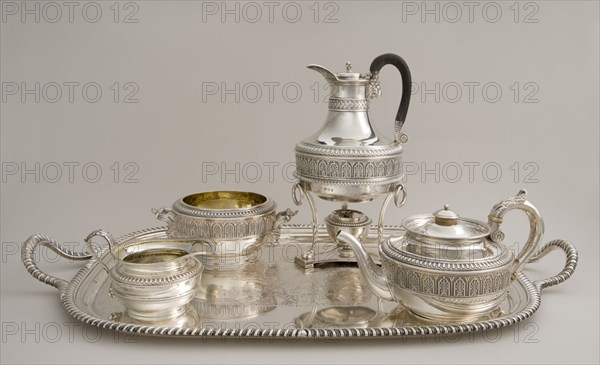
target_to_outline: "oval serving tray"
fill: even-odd
[[[160,336],[191,337],[285,338],[340,338],[421,336],[480,331],[510,326],[531,316],[540,306],[542,289],[562,283],[572,275],[577,263],[577,251],[571,244],[561,240],[550,241],[531,260],[537,260],[554,249],[562,249],[567,255],[566,265],[557,276],[533,282],[520,272],[511,285],[506,299],[496,311],[482,318],[473,318],[461,323],[444,323],[434,322],[415,316],[396,303],[377,299],[362,281],[358,268],[348,263],[335,263],[336,245],[327,243],[327,236],[320,236],[319,255],[324,258],[331,253],[332,260],[322,260],[327,263],[308,272],[294,265],[294,259],[312,244],[312,231],[310,225],[283,225],[278,245],[264,246],[259,252],[257,260],[239,269],[228,272],[203,272],[203,289],[197,294],[184,315],[169,322],[141,323],[129,318],[121,303],[109,293],[110,282],[104,268],[87,253],[75,253],[65,249],[46,235],[34,235],[23,244],[22,260],[26,268],[33,277],[44,283],[58,288],[63,306],[71,316],[89,325],[132,334]],[[74,260],[89,260],[70,282],[43,273],[34,261],[34,251],[39,244],[45,245],[62,256]],[[130,233],[117,240],[121,245],[141,240],[166,238],[166,226]],[[376,231],[363,242],[367,251],[377,258]],[[399,234],[402,228],[387,226],[383,235]],[[102,259],[107,252],[106,248],[101,254]]]

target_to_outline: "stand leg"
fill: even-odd
[[[404,205],[406,201],[406,191],[403,185],[399,184],[394,190],[387,195],[382,206],[380,211],[377,232],[378,236],[378,240],[381,244],[383,242],[383,238],[384,220],[387,207],[393,196],[394,200],[395,207],[400,207]]]
[[[299,256],[295,257],[294,261],[297,266],[306,270],[310,270],[314,269],[315,265],[333,263],[352,262],[356,262],[356,257],[350,256],[340,255],[339,247],[328,245],[323,252],[323,246],[317,253],[318,235],[318,214],[313,196],[298,182],[292,187],[292,195],[294,203],[299,206],[303,204],[304,196],[308,201],[312,216],[311,226],[312,230],[312,243],[310,248]],[[377,233],[378,242],[383,242],[383,224],[387,207],[393,197],[396,206],[400,207],[405,203],[406,197],[406,192],[403,185],[399,184],[386,198],[383,204],[380,212]]]
[[[313,235],[311,249],[302,256],[307,256],[307,253],[310,257],[314,256],[314,251],[317,243],[318,237],[318,214],[316,209],[316,205],[313,196],[308,192],[304,192],[307,198],[309,205],[311,209],[312,219],[312,227]]]
[[[315,250],[318,238],[318,216],[315,202],[313,197],[309,192],[304,189],[302,185],[298,181],[293,187],[292,191],[292,195],[294,203],[298,206],[303,204],[304,197],[306,197],[308,201],[311,210],[312,220],[311,218],[312,234],[312,241],[311,248],[307,251],[302,254],[302,258],[304,261],[303,266],[307,266],[307,262],[309,262],[313,260],[315,254]]]
[[[391,200],[393,196],[393,192],[390,192],[386,197],[380,211],[377,230],[377,235],[379,243],[383,243],[383,234],[385,213],[390,200]]]

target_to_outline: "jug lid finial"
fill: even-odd
[[[350,61],[347,61],[346,64],[346,72],[350,73],[352,70],[352,65]]]

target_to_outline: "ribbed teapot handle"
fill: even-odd
[[[498,243],[502,242],[504,238],[504,234],[500,229],[505,213],[514,209],[522,210],[527,215],[530,225],[530,231],[528,239],[524,246],[517,255],[513,264],[512,270],[513,274],[519,272],[528,261],[539,245],[544,232],[544,222],[537,208],[527,200],[527,191],[523,189],[518,192],[516,196],[509,198],[498,203],[493,207],[488,217],[488,223],[491,229],[490,238],[494,242]]]
[[[376,88],[375,92],[379,94],[378,76],[381,69],[386,65],[390,64],[396,67],[400,72],[402,80],[402,95],[395,121],[395,131],[394,136],[396,142],[406,142],[406,136],[400,133],[405,121],[407,114],[410,101],[412,85],[411,73],[407,64],[399,55],[388,53],[377,57],[371,62],[370,70],[373,82],[371,88]]]

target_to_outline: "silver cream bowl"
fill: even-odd
[[[199,289],[203,265],[195,258],[204,252],[204,245],[214,247],[212,242],[204,240],[167,239],[143,240],[130,242],[122,246],[115,245],[113,238],[107,231],[97,230],[89,234],[85,240],[90,250],[107,271],[111,280],[109,295],[118,298],[126,308],[128,316],[136,320],[147,322],[151,322],[175,318],[185,313],[188,304]],[[105,263],[103,259],[96,256],[92,243],[93,237],[103,237],[109,245],[109,256],[115,262],[111,265]]]

